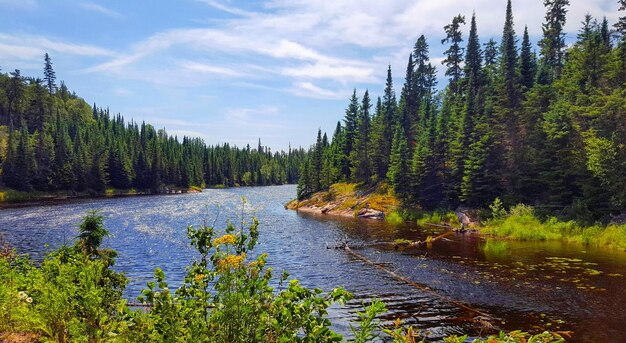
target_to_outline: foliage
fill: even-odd
[[[526,27],[519,47],[515,30],[512,2],[508,0],[500,45],[492,40],[482,46],[479,41],[478,18],[473,15],[468,38],[464,45],[461,30],[466,18],[458,14],[444,27],[446,48],[444,63],[449,82],[441,91],[435,91],[434,67],[429,62],[429,49],[426,37],[419,36],[408,59],[406,74],[399,101],[396,100],[391,69],[388,65],[385,88],[371,116],[371,127],[352,124],[355,113],[363,123],[363,110],[357,111],[357,95],[353,92],[344,126],[338,122],[332,141],[321,147],[323,156],[327,156],[328,166],[322,169],[330,175],[319,189],[303,187],[311,190],[307,195],[327,189],[335,182],[388,183],[402,203],[400,207],[427,210],[455,208],[460,205],[485,209],[495,201],[500,203],[492,215],[502,217],[504,208],[520,203],[535,204],[549,215],[590,225],[596,222],[607,224],[611,217],[624,213],[626,202],[626,187],[622,186],[626,175],[626,92],[623,86],[626,81],[626,42],[623,35],[624,17],[619,17],[620,42],[613,44],[607,20],[599,20],[587,15],[575,43],[565,46],[563,38],[569,0],[545,0],[546,11],[539,57],[535,53]],[[350,137],[360,137],[353,150],[348,149]],[[353,163],[349,174],[343,167],[348,156]],[[315,166],[310,164],[306,173],[316,175]],[[369,163],[359,159],[366,156]]]
[[[429,212],[424,212],[420,214],[420,218],[417,219],[417,225],[435,224],[446,224],[455,227],[461,226],[457,215],[453,212],[438,210],[440,211]]]
[[[50,56],[45,54],[44,80],[22,76],[20,72],[0,73],[0,179],[5,187],[24,192],[84,192],[90,194],[104,194],[107,188],[128,189],[133,188],[141,191],[162,192],[169,188],[203,187],[207,185],[273,185],[297,182],[300,165],[306,153],[302,148],[274,152],[259,143],[255,150],[248,145],[242,148],[227,144],[208,146],[199,138],[169,136],[165,130],[159,130],[146,123],[126,122],[122,116],[111,114],[108,109],[89,104],[68,89],[62,81],[58,88]]]
[[[486,221],[485,227],[481,229],[483,233],[496,236],[519,240],[564,240],[588,245],[621,249],[626,248],[626,225],[609,225],[605,227],[599,225],[585,226],[581,225],[575,221],[559,221],[556,217],[552,217],[542,220],[538,217],[534,208],[526,205],[521,204],[513,207],[506,215]]]

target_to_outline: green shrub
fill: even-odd
[[[398,225],[404,222],[404,220],[401,214],[396,211],[393,211],[385,216],[385,220],[389,223],[394,225]]]

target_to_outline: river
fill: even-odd
[[[387,245],[373,243],[398,239],[422,239],[439,234],[442,230],[422,228],[408,223],[396,226],[374,221],[341,219],[307,215],[284,209],[283,204],[295,196],[295,185],[206,190],[202,193],[87,200],[48,206],[17,208],[0,210],[0,234],[21,253],[29,253],[33,259],[40,260],[47,249],[72,242],[82,217],[88,210],[100,210],[105,217],[105,225],[112,235],[102,244],[119,252],[115,268],[126,273],[130,280],[125,295],[132,300],[151,278],[155,267],[163,268],[171,287],[179,285],[185,273],[185,268],[196,256],[186,237],[186,226],[207,222],[221,229],[228,220],[239,222],[242,210],[248,220],[253,214],[259,219],[261,235],[256,251],[269,253],[270,264],[277,270],[285,269],[305,285],[329,290],[339,285],[354,293],[356,297],[346,307],[333,309],[330,316],[338,322],[337,329],[344,333],[350,331],[344,318],[351,318],[364,301],[377,298],[385,302],[390,311],[383,319],[390,322],[399,317],[405,323],[414,325],[434,339],[447,335],[465,332],[474,335],[495,330],[572,331],[571,342],[623,342],[626,334],[626,253],[602,250],[558,242],[491,242],[484,249],[485,239],[471,234],[456,234],[434,242],[432,246],[403,250]],[[356,248],[354,252],[378,264],[372,265],[342,250],[332,248],[346,241]],[[493,329],[479,319],[484,313]],[[389,271],[405,279],[391,277]],[[244,207],[241,197],[249,199]]]

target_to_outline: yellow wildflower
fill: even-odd
[[[199,274],[195,275],[195,280],[198,284],[200,282],[204,279],[205,275],[203,274]]]
[[[216,246],[224,244],[234,244],[236,241],[236,236],[232,234],[225,234],[224,236],[216,238],[213,240],[213,244]]]
[[[217,266],[219,271],[225,271],[231,269],[239,268],[242,264],[244,260],[246,255],[242,254],[243,255],[228,255],[224,258],[218,260]]]

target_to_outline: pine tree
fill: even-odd
[[[620,35],[622,40],[626,39],[626,16],[621,16],[618,20],[614,25],[616,32]],[[626,0],[618,0],[619,6],[620,4],[619,11],[626,11]]]
[[[409,164],[409,150],[406,137],[401,126],[396,126],[392,144],[389,167],[386,175],[396,194],[402,201],[406,201],[409,196],[410,173]]]
[[[45,63],[44,68],[44,80],[46,83],[47,89],[48,87],[49,94],[54,94],[56,90],[56,86],[55,82],[56,80],[56,76],[52,66],[52,63],[48,53],[45,53],[44,59]]]
[[[342,173],[345,179],[351,179],[351,167],[352,169],[351,161],[349,157],[354,149],[354,144],[357,133],[357,119],[359,115],[359,101],[356,95],[356,89],[355,89],[350,99],[349,105],[345,112],[343,132],[344,134],[344,140],[343,153],[345,157],[342,163]]]
[[[375,150],[373,157],[376,178],[383,181],[389,167],[389,157],[391,152],[392,138],[392,127],[396,125],[394,120],[397,106],[396,102],[395,93],[393,89],[393,83],[391,70],[391,66],[388,66],[386,85],[382,101],[377,107],[380,111],[377,115],[375,121],[375,129],[373,135],[373,147]]]
[[[444,27],[444,31],[446,32],[446,38],[442,39],[440,43],[444,44],[449,43],[450,45],[448,49],[443,53],[446,57],[442,62],[447,68],[445,75],[450,77],[449,82],[449,88],[452,93],[456,93],[459,91],[459,87],[458,83],[462,76],[463,49],[461,46],[462,40],[462,33],[460,29],[461,24],[465,24],[465,17],[461,15],[458,15],[453,18],[452,22]]]
[[[563,29],[566,21],[567,6],[569,6],[569,0],[544,0],[544,5],[546,8],[545,22],[543,25],[543,37],[539,43],[541,49],[542,61],[546,68],[544,72],[548,73],[544,77],[550,83],[559,78],[563,66],[564,48],[565,46]]]
[[[371,106],[370,101],[369,92],[366,90],[363,96],[357,120],[357,134],[354,145],[354,149],[351,156],[352,166],[351,174],[357,182],[367,182],[370,180],[372,167],[370,159],[370,144],[371,134],[370,111]]]
[[[413,79],[415,71],[414,70],[415,66],[412,55],[410,53],[407,65],[405,80],[401,93],[398,115],[399,116],[397,121],[402,125],[405,131],[409,133],[408,137],[409,141],[412,141],[411,129],[414,116],[417,108],[416,104],[415,83]]]
[[[530,42],[528,31],[528,27],[525,27],[523,37],[520,55],[519,70],[520,78],[521,78],[520,82],[523,87],[523,90],[526,91],[530,90],[533,86],[535,81],[535,77],[537,70],[537,63],[532,52],[532,46]]]
[[[502,106],[506,109],[513,109],[517,107],[519,99],[518,88],[518,78],[516,65],[517,63],[517,41],[513,25],[513,17],[511,4],[511,0],[507,0],[506,16],[500,48],[500,76],[502,84]]]
[[[323,147],[321,129],[318,129],[318,131],[316,143],[312,153],[312,170],[310,170],[311,176],[311,187],[313,191],[318,191],[322,189],[321,182],[322,165],[323,151]]]

